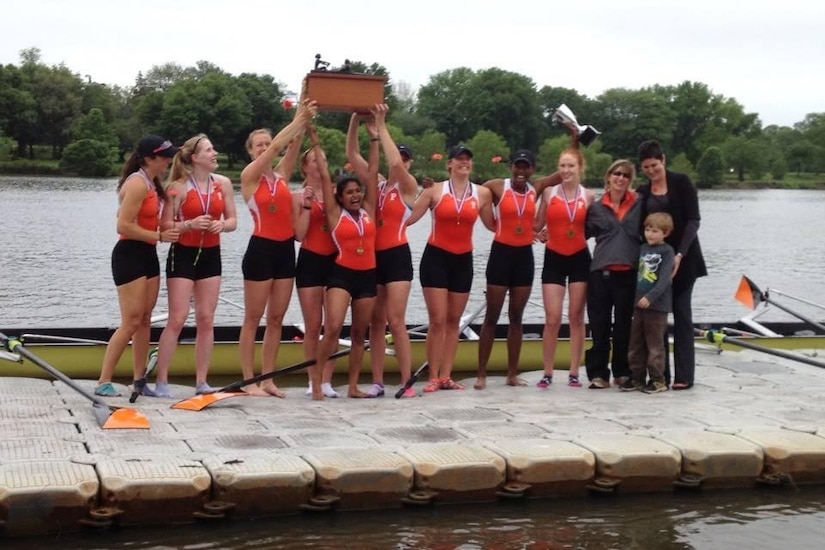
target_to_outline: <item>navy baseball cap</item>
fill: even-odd
[[[473,157],[473,153],[465,144],[459,144],[452,147],[449,151],[448,155],[448,159],[452,159],[460,155],[465,153],[471,158]]]

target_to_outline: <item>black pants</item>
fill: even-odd
[[[674,371],[673,382],[693,385],[695,370],[695,343],[692,316],[692,292],[695,280],[687,282],[678,281],[678,276],[673,285],[673,312],[674,326],[673,330],[674,346],[673,350],[674,364]],[[664,374],[666,383],[670,385],[671,380],[670,357],[666,354],[665,370]],[[665,334],[665,342],[667,343],[667,334]]]
[[[614,378],[629,376],[628,353],[631,325],[634,307],[636,280],[636,271],[605,271],[599,270],[590,273],[587,290],[587,310],[593,346],[587,351],[585,361],[588,379],[600,378],[610,380],[609,362],[612,368]],[[611,357],[611,340],[612,342],[612,360]]]

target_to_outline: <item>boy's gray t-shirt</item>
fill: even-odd
[[[665,243],[653,246],[643,243],[640,250],[635,301],[636,304],[642,297],[646,297],[650,303],[649,309],[668,313],[672,311],[672,293],[671,276],[673,268],[675,255],[671,246]]]

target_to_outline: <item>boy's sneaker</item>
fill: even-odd
[[[634,391],[638,390],[642,388],[642,384],[631,379],[629,377],[618,386],[621,391]]]
[[[668,391],[668,387],[664,382],[660,381],[652,381],[641,389],[644,393],[656,393]]]
[[[548,387],[552,384],[552,375],[546,375],[537,383],[537,387],[544,389]]]

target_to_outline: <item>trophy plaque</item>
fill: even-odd
[[[317,102],[319,110],[332,111],[359,112],[368,112],[376,104],[384,103],[384,87],[387,80],[386,76],[365,75],[351,71],[349,59],[340,69],[329,69],[329,63],[322,60],[320,54],[316,54],[315,68],[306,75],[306,97]]]

